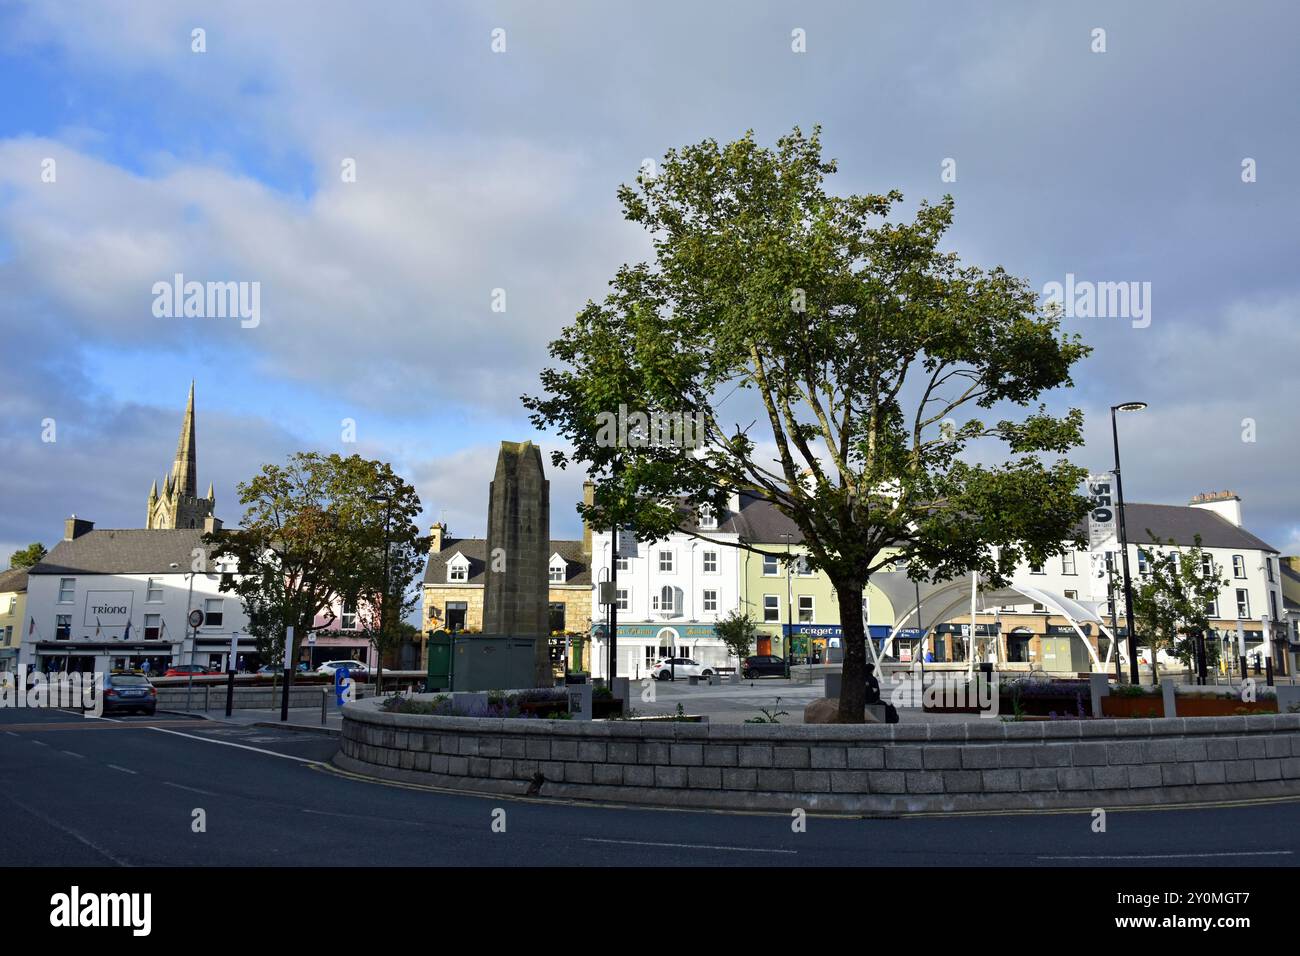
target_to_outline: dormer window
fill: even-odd
[[[567,579],[567,563],[557,554],[552,556],[549,566],[549,582],[553,584],[563,584]]]
[[[449,583],[466,583],[468,579],[469,563],[462,554],[458,553],[448,562],[447,569],[447,579]]]
[[[700,530],[716,530],[718,526],[717,516],[712,507],[708,505],[703,505],[699,508],[698,515],[698,526]]]

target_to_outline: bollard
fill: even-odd
[[[321,700],[321,706],[320,721],[321,725],[325,725],[327,722],[327,704],[329,693],[328,687],[322,687]]]
[[[205,682],[204,689],[205,703],[204,710],[206,714],[210,709],[210,689],[211,685]]]

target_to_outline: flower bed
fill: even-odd
[[[1092,716],[1090,684],[1085,681],[1060,679],[1056,680],[1020,679],[1003,683],[1000,687],[999,712],[1005,715],[1080,719]]]

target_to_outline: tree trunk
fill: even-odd
[[[833,583],[838,597],[844,648],[844,654],[838,715],[840,723],[863,723],[865,718],[865,687],[867,658],[866,639],[862,613],[865,582],[836,580]]]

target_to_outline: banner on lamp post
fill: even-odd
[[[1096,550],[1101,543],[1116,536],[1116,521],[1117,515],[1114,494],[1114,476],[1110,473],[1100,475],[1090,476],[1086,480],[1087,493],[1091,506],[1088,517],[1088,536],[1090,548]]]

